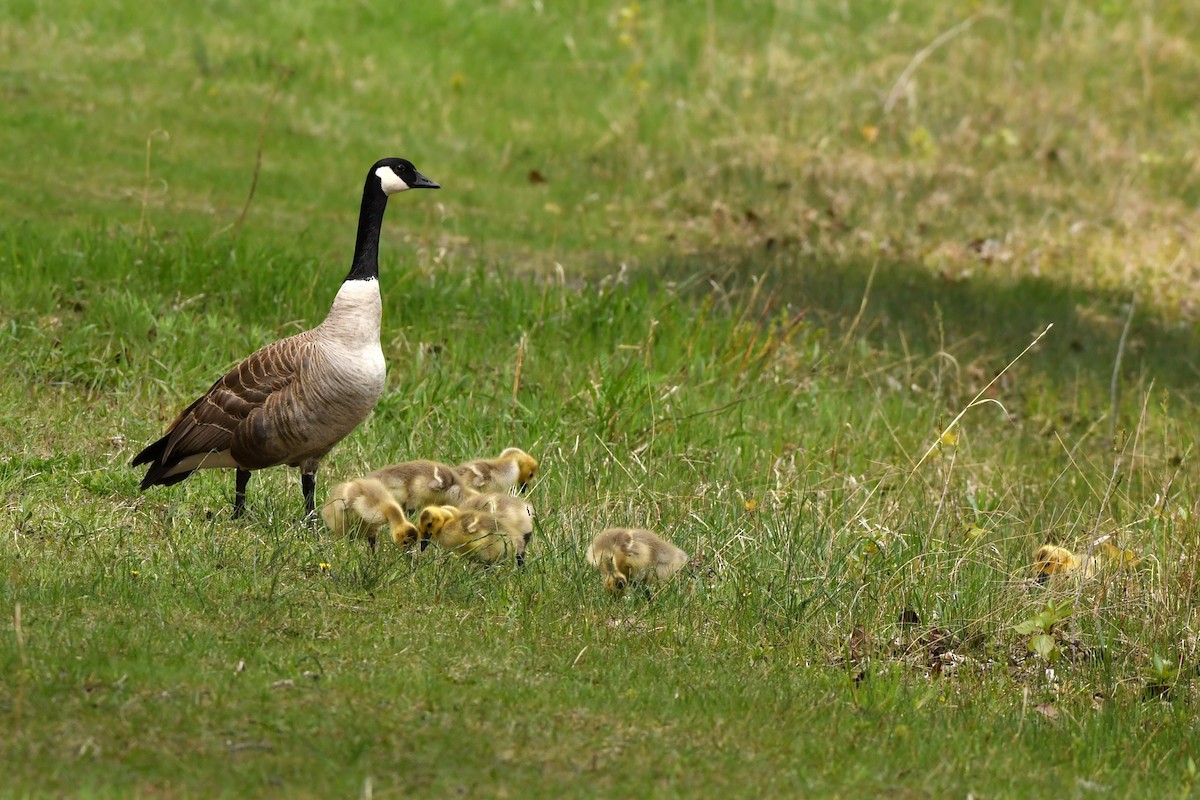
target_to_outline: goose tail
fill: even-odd
[[[144,491],[150,487],[156,485],[171,486],[184,480],[195,470],[190,470],[174,474],[166,474],[172,465],[164,464],[163,459],[167,449],[170,433],[164,436],[141,451],[130,463],[130,467],[136,467],[146,464],[150,465],[140,484],[140,489]]]

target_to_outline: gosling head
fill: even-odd
[[[426,549],[433,536],[437,535],[446,524],[457,516],[458,510],[452,506],[430,506],[423,510],[418,519],[417,526],[419,546],[421,550]]]
[[[405,522],[392,530],[391,534],[394,542],[401,547],[408,547],[419,542],[421,538],[417,528],[410,522]]]
[[[1046,544],[1042,546],[1034,553],[1034,567],[1037,583],[1042,584],[1046,583],[1051,575],[1064,573],[1074,569],[1077,563],[1073,554],[1065,548],[1059,546]]]
[[[500,455],[500,459],[509,459],[517,463],[518,473],[517,483],[522,492],[526,491],[529,483],[535,476],[539,467],[538,461],[527,453],[519,448],[512,447],[505,450]]]
[[[381,189],[385,195],[390,195],[411,189],[439,189],[441,185],[420,174],[410,161],[400,158],[386,158],[376,162],[370,172],[379,179]]]
[[[628,579],[626,575],[618,571],[614,567],[613,571],[606,574],[603,579],[604,588],[611,594],[619,594],[623,592],[628,584]]]

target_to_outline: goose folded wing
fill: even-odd
[[[179,460],[195,454],[226,451],[232,447],[240,429],[255,412],[260,410],[276,395],[291,386],[297,376],[299,360],[280,358],[279,347],[289,340],[283,340],[261,349],[245,359],[219,380],[203,395],[182,412],[172,426],[171,438],[164,460]]]

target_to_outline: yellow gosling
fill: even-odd
[[[419,538],[417,528],[409,521],[400,505],[380,481],[369,478],[361,478],[336,485],[321,512],[323,518],[330,531],[339,536],[350,535],[365,536],[373,550],[376,543],[377,531],[387,524],[394,543],[405,546],[416,543]]]
[[[515,559],[519,565],[523,563],[525,544],[523,537],[506,529],[495,515],[485,511],[465,511],[452,507],[445,506],[438,508],[427,508],[422,513],[419,523],[423,537],[425,529],[429,531],[428,539],[422,539],[422,546],[427,541],[465,557],[490,564],[511,558]]]
[[[516,487],[523,491],[527,489],[528,484],[538,472],[539,462],[520,448],[511,447],[503,451],[497,458],[472,460],[459,465],[456,470],[464,485],[479,492],[509,492]]]
[[[527,551],[533,534],[535,512],[532,505],[524,499],[503,493],[472,494],[463,500],[459,507],[463,510],[472,510],[485,511],[496,516],[505,530],[522,538]]]
[[[689,557],[687,553],[648,530],[640,529],[614,528],[605,530],[598,534],[586,552],[587,561],[599,569],[606,590],[612,593],[622,592],[630,583],[639,582],[646,586],[648,594],[650,584],[668,579],[685,565]]]
[[[1097,572],[1098,562],[1094,556],[1077,555],[1066,548],[1055,545],[1046,544],[1039,547],[1034,556],[1034,573],[1038,583],[1044,584],[1053,576],[1065,575],[1069,573],[1074,573],[1085,578],[1093,576]]]

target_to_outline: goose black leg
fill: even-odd
[[[305,519],[309,521],[315,521],[316,516],[315,509],[315,472],[303,472],[301,478],[306,511]]]
[[[245,508],[246,490],[252,473],[248,470],[237,469],[236,473],[235,496],[232,517],[234,520],[240,517],[244,514]]]

